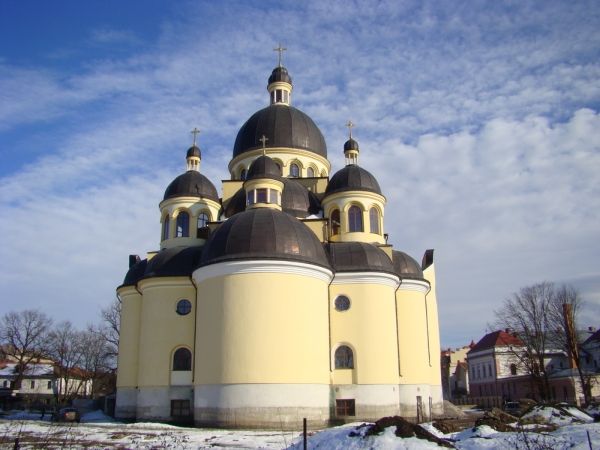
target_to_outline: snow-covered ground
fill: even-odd
[[[195,449],[218,448],[247,449],[283,449],[298,450],[302,449],[301,433],[293,432],[202,429],[179,427],[165,424],[149,423],[126,424],[117,422],[98,411],[82,415],[82,424],[59,424],[40,419],[40,415],[21,412],[9,413],[0,422],[0,448],[11,448],[18,436],[21,448],[85,448]],[[600,423],[591,423],[589,416],[577,409],[545,407],[535,411],[540,420],[560,426],[555,431],[542,433],[529,431],[499,432],[486,425],[468,429],[455,433],[444,434],[430,424],[422,424],[423,428],[435,435],[446,440],[459,449],[467,450],[492,449],[562,449],[589,450],[588,433],[594,449],[600,449]],[[395,427],[388,427],[379,435],[367,436],[368,426],[359,422],[312,433],[309,438],[308,449],[335,450],[371,449],[376,450],[413,450],[440,449],[435,443],[414,437],[401,439],[395,436]]]

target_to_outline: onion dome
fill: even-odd
[[[262,178],[281,179],[281,169],[269,156],[263,155],[258,158],[254,160],[249,169],[246,179],[248,180],[253,179]]]
[[[387,254],[377,246],[368,243],[356,242],[327,243],[326,246],[334,272],[384,272],[396,274],[393,264]]]
[[[268,80],[268,84],[276,82],[283,82],[287,83],[292,84],[292,80],[286,68],[282,66],[277,66],[272,72]]]
[[[352,164],[346,166],[334,174],[329,182],[325,192],[325,196],[338,192],[347,191],[367,191],[376,193],[382,195],[380,187],[377,181],[373,175],[365,169],[356,165]]]
[[[344,145],[344,152],[351,151],[359,151],[359,146],[357,141],[352,138],[351,138],[347,140]]]
[[[131,266],[127,273],[121,286],[119,287],[128,286],[132,286],[136,285],[139,280],[143,277],[148,263],[147,259],[144,259]]]
[[[202,250],[202,247],[196,246],[191,247],[176,247],[164,249],[159,252],[152,258],[148,262],[144,275],[141,279],[156,277],[181,276],[190,276],[194,270],[198,267]]]
[[[197,171],[193,170],[188,170],[188,171],[177,177],[170,183],[165,192],[163,200],[176,197],[192,197],[207,198],[218,202],[219,200],[217,191],[215,187],[208,178]]]
[[[279,104],[273,104],[253,114],[240,129],[236,138],[233,151],[234,158],[246,152],[262,148],[262,144],[260,140],[263,135],[269,138],[264,148],[286,147],[306,150],[327,158],[327,149],[324,137],[319,129],[310,117],[301,111],[291,106],[283,106]]]
[[[396,272],[401,278],[410,278],[423,279],[423,272],[420,266],[417,261],[407,254],[403,252],[394,250],[392,254],[393,265]]]
[[[188,149],[186,154],[186,158],[192,157],[196,157],[201,158],[201,152],[199,147],[195,145],[194,145]]]
[[[329,262],[321,243],[312,231],[296,218],[275,209],[265,208],[256,208],[242,212],[231,217],[223,223],[212,233],[203,250],[201,266],[234,260],[268,259],[277,260],[293,260],[329,268]]]

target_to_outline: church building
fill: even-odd
[[[376,178],[359,164],[360,145],[352,136],[351,121],[349,139],[338,149],[345,154],[345,167],[332,173],[325,138],[310,116],[292,106],[292,78],[281,62],[281,46],[279,62],[268,79],[269,105],[253,114],[239,129],[229,164],[230,179],[222,182],[221,196],[211,181],[201,173],[202,152],[195,142],[186,152],[187,170],[168,185],[160,204],[160,250],[148,253],[145,259],[130,255],[130,268],[117,292],[122,304],[117,383],[116,416],[123,419],[192,422],[199,426],[291,429],[300,427],[304,417],[312,428],[345,421],[373,420],[390,415],[413,417],[442,413],[439,334],[433,250],[425,250],[421,265],[406,253],[392,247],[385,232],[386,198]]]

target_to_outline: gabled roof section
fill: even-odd
[[[515,335],[503,330],[499,330],[487,334],[481,339],[470,349],[468,353],[472,353],[497,347],[512,345],[518,346],[522,346],[523,342],[517,337]]]
[[[600,344],[600,328],[597,330],[590,336],[584,341],[583,345],[590,344],[593,342],[599,342]]]

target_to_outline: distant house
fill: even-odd
[[[591,326],[587,332],[591,333],[581,346],[581,351],[580,356],[583,366],[588,370],[596,373],[600,373],[600,329],[597,330]]]
[[[76,369],[70,370],[67,377],[53,361],[41,359],[27,365],[19,383],[19,368],[16,362],[9,360],[0,361],[0,404],[2,408],[13,407],[23,404],[30,405],[50,405],[55,403],[57,398],[72,397],[88,397],[91,392],[92,382],[83,371]]]
[[[500,406],[503,402],[525,398],[540,400],[535,383],[529,373],[520,363],[518,356],[524,343],[510,330],[499,330],[487,334],[474,345],[467,353],[467,361],[469,373],[469,386],[470,396],[473,402],[486,406]],[[573,366],[566,352],[558,349],[548,349],[544,357],[544,369],[548,375],[552,400],[580,404],[583,397],[583,393],[577,370]],[[583,347],[589,349],[585,355],[597,355],[600,348],[600,339],[593,340],[591,335]],[[588,360],[593,361],[593,356],[589,356]],[[586,374],[594,376],[586,369]],[[592,395],[597,394],[594,389]]]
[[[442,379],[443,395],[445,400],[456,400],[465,396],[469,393],[469,376],[468,367],[466,361],[467,352],[476,344],[473,343],[470,345],[459,348],[453,350],[449,348],[441,352],[441,363]]]

